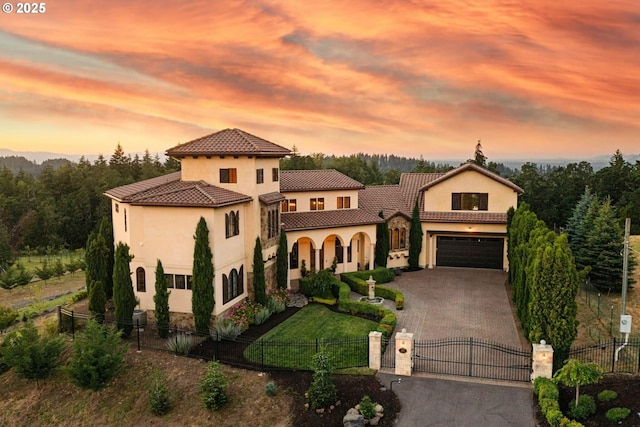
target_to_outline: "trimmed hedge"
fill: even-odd
[[[377,283],[387,283],[393,281],[395,276],[392,270],[385,268],[379,267],[374,270],[368,271],[361,271],[345,273],[340,274],[341,280],[349,285],[350,289],[361,295],[368,295],[368,285],[367,281],[371,275]],[[375,295],[382,298],[395,301],[396,309],[402,310],[404,305],[404,296],[400,291],[376,284],[375,289]]]
[[[338,303],[340,311],[354,313],[361,313],[371,315],[381,319],[376,331],[381,332],[385,338],[391,336],[397,323],[397,317],[392,311],[380,306],[375,305],[350,299],[351,289],[345,282],[337,282],[337,289],[339,297]]]
[[[582,424],[574,420],[570,420],[562,414],[558,403],[559,393],[558,386],[550,379],[542,377],[537,377],[533,383],[533,389],[534,393],[538,398],[538,403],[542,413],[551,427],[584,427]]]

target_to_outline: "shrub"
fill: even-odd
[[[611,390],[604,390],[599,393],[598,393],[597,397],[600,402],[608,402],[617,398],[618,394],[615,391]]]
[[[255,302],[249,301],[245,301],[241,303],[236,305],[232,308],[230,312],[229,317],[242,325],[244,330],[248,329],[250,324],[255,324],[255,315],[262,305]]]
[[[168,338],[166,345],[167,349],[174,353],[178,355],[187,355],[191,349],[193,345],[193,336],[183,333],[178,333],[173,337]]]
[[[88,320],[84,331],[76,336],[73,345],[74,353],[65,369],[70,376],[72,382],[80,387],[95,390],[101,389],[122,370],[128,346],[121,341],[121,334],[115,327],[107,327],[93,320]]]
[[[337,301],[336,300],[335,298],[329,297],[330,298],[313,297],[313,302],[319,303],[320,304],[331,305],[335,305]]]
[[[268,396],[272,397],[276,395],[277,391],[277,387],[275,383],[272,380],[265,385],[265,392]]]
[[[560,421],[564,418],[564,417],[560,409],[552,408],[545,413],[545,418],[551,427],[552,426],[559,426]]]
[[[50,376],[58,366],[60,356],[64,347],[64,339],[61,337],[41,337],[32,322],[28,322],[19,330],[15,330],[8,334],[3,341],[1,358],[6,365],[14,369],[17,375],[26,379],[38,380],[46,378]]]
[[[221,372],[220,363],[213,361],[208,363],[206,372],[199,382],[200,391],[204,405],[208,410],[216,410],[229,401],[229,399],[226,393],[226,389],[228,382],[226,376]]]
[[[313,408],[320,408],[327,407],[335,403],[337,399],[337,390],[332,378],[332,367],[329,355],[323,349],[313,356],[314,371],[312,384],[308,390],[309,399]]]
[[[576,419],[584,420],[596,412],[596,405],[592,396],[586,395],[580,395],[577,405],[574,398],[569,404],[569,415]]]
[[[8,327],[13,324],[18,317],[18,312],[9,307],[6,307],[0,304],[0,332],[5,330]]]
[[[169,391],[166,381],[166,376],[157,370],[152,375],[151,386],[149,390],[149,400],[151,412],[156,415],[163,415],[169,412],[170,408]]]
[[[547,412],[554,409],[560,409],[558,399],[544,398],[543,399],[539,399],[539,405],[542,413],[546,415]]]
[[[84,290],[79,291],[76,293],[71,297],[71,304],[72,304],[87,298],[88,296],[88,292],[85,288]]]
[[[359,405],[359,410],[365,419],[370,419],[374,418],[376,414],[375,407],[376,405],[371,399],[368,395],[365,395],[361,401]]]
[[[333,272],[328,269],[323,269],[312,275],[311,280],[312,288],[311,292],[313,297],[327,298],[331,296],[332,287],[336,279]]]
[[[570,420],[569,418],[565,417],[563,417],[559,422],[559,427],[584,427],[584,425],[579,422],[574,420]]]
[[[270,310],[266,307],[262,306],[263,307],[259,307],[255,315],[255,324],[258,325],[263,324],[271,315],[272,314]]]
[[[229,340],[235,340],[243,331],[243,325],[234,320],[230,318],[224,318],[216,321],[215,327],[217,334],[217,339],[220,340],[224,339]]]
[[[43,321],[44,335],[45,336],[49,337],[53,337],[58,336],[59,332],[58,327],[59,329],[59,326],[57,320],[51,319],[47,319]]]
[[[269,300],[268,298],[267,306],[268,310],[272,313],[278,313],[283,312],[286,308],[286,307],[285,303],[276,299],[270,298]]]
[[[539,396],[539,392],[540,388],[544,385],[551,384],[555,385],[551,379],[544,377],[537,377],[533,382],[533,391],[535,396]]]
[[[285,311],[286,305],[289,301],[290,297],[289,293],[287,289],[276,289],[270,290],[267,294],[268,301],[267,302],[267,306],[272,313],[277,313]]]
[[[605,415],[607,419],[613,422],[618,422],[623,420],[629,415],[631,411],[627,408],[615,407],[608,410]]]

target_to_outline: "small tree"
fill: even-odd
[[[128,337],[134,327],[132,321],[134,309],[137,304],[133,289],[130,267],[130,261],[134,258],[129,253],[129,246],[119,241],[115,254],[115,261],[113,274],[115,315],[118,329],[123,331],[123,336]]]
[[[169,331],[169,298],[170,292],[167,288],[167,280],[165,277],[164,270],[161,262],[158,258],[155,273],[155,293],[154,297],[156,322],[158,333],[161,338],[167,338]]]
[[[212,254],[209,242],[209,232],[206,221],[203,217],[201,217],[196,228],[193,261],[192,294],[192,308],[196,330],[197,333],[208,335],[211,320],[211,316],[215,304],[213,287],[214,271],[212,260]]]
[[[264,267],[264,263],[262,255],[262,248],[260,238],[257,237],[254,249],[253,264],[253,279],[255,300],[258,304],[266,305],[268,302],[266,295],[266,281]]]
[[[228,381],[221,369],[221,365],[216,360],[208,363],[206,371],[199,384],[203,402],[205,407],[210,410],[216,410],[229,401],[229,398],[226,392]]]
[[[64,339],[61,337],[41,337],[32,322],[27,322],[21,330],[13,331],[6,336],[3,342],[1,358],[5,364],[14,369],[17,375],[23,378],[35,380],[37,385],[39,380],[49,377],[59,365],[59,360],[61,353],[64,348]]]
[[[110,217],[106,216],[100,221],[98,233],[104,240],[107,249],[106,268],[107,273],[105,276],[105,280],[104,285],[107,298],[112,298],[113,294],[113,287],[112,272],[114,268],[115,256],[115,249],[113,231],[113,225]]]
[[[581,385],[597,384],[603,376],[603,368],[599,365],[595,363],[584,363],[576,359],[569,359],[562,368],[557,371],[554,375],[554,380],[561,383],[566,386],[571,387],[575,387],[576,392],[575,401],[577,405],[579,401],[579,390]]]
[[[41,267],[38,267],[34,268],[35,275],[46,283],[48,282],[46,281],[52,277],[53,277],[54,273],[52,269],[49,265],[47,259],[45,259],[42,264]]]
[[[378,216],[383,219],[383,222],[376,224],[376,236],[375,259],[375,266],[386,267],[390,248],[389,235],[388,225],[384,218],[383,211],[380,211]]]
[[[276,277],[277,287],[280,289],[288,289],[288,284],[287,280],[288,276],[288,268],[289,270],[288,261],[289,257],[288,250],[288,244],[286,234],[284,230],[281,230],[280,233],[279,244],[277,252]]]
[[[332,366],[329,355],[323,349],[313,356],[314,371],[312,384],[308,390],[308,394],[313,408],[320,408],[327,407],[334,404],[337,399],[337,390],[332,378]]]
[[[90,318],[83,333],[77,335],[73,344],[74,353],[65,369],[70,376],[72,382],[80,387],[91,389],[95,391],[102,389],[106,384],[120,372],[124,364],[127,351],[127,345],[121,341],[120,332],[112,327],[106,327]]]
[[[169,412],[170,408],[171,408],[169,396],[169,390],[166,383],[167,381],[166,377],[161,371],[154,371],[152,375],[152,383],[149,392],[150,411],[156,415],[163,415]]]
[[[420,219],[420,213],[418,201],[418,198],[416,198],[412,214],[410,230],[409,263],[409,268],[416,271],[419,267],[419,258],[422,247],[422,242],[423,234]]]
[[[88,306],[89,310],[98,323],[102,323],[104,320],[104,315],[107,301],[103,283],[100,281],[93,281],[90,287],[89,296],[89,302]]]
[[[8,327],[13,324],[18,317],[18,312],[14,310],[10,307],[6,307],[0,304],[0,333],[4,331]]]
[[[87,240],[87,247],[85,255],[85,272],[87,289],[90,293],[90,287],[93,282],[101,281],[105,289],[105,294],[107,294],[107,281],[113,282],[113,279],[109,277],[113,274],[113,269],[109,270],[109,258],[111,254],[106,244],[104,237],[100,234],[91,233]]]

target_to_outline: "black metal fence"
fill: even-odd
[[[130,323],[132,329],[128,337],[122,338],[137,350],[150,349],[167,351],[207,360],[217,360],[227,365],[264,371],[273,370],[313,370],[313,356],[321,350],[329,354],[334,368],[338,369],[368,366],[368,337],[337,339],[320,339],[291,341],[256,339],[248,339],[241,336],[233,340],[223,339],[213,330],[211,334],[199,335],[191,330],[180,329],[175,326],[169,327],[167,338],[160,338],[160,331],[155,323]],[[88,317],[63,308],[58,309],[60,333],[66,333],[74,337],[86,324]],[[107,316],[105,323],[111,326],[114,322],[112,317]]]
[[[415,341],[414,352],[414,371],[450,375],[454,375],[513,381],[529,382],[530,378],[532,362],[532,353],[530,349],[523,349],[471,338],[447,338],[438,340],[420,341]]]
[[[597,344],[577,347],[570,350],[568,357],[572,359],[577,359],[583,362],[593,362],[602,366],[607,373],[640,373],[640,338],[631,338],[626,345],[623,346],[626,340],[615,337],[609,340],[603,341]],[[618,357],[616,361],[616,350],[618,353]]]
[[[381,368],[395,368],[395,339],[386,339],[382,338],[382,353]]]

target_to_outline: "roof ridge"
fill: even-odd
[[[216,202],[216,199],[207,193],[199,184],[203,183],[207,185],[205,186],[212,186],[203,181],[199,181],[194,187],[197,191],[204,195],[207,199],[214,203]]]
[[[254,135],[248,133],[237,128],[234,128],[230,130],[234,132],[244,141],[252,147],[254,151],[258,151],[258,148],[255,143],[254,143],[247,138],[247,135],[250,135],[255,138],[259,138]]]

